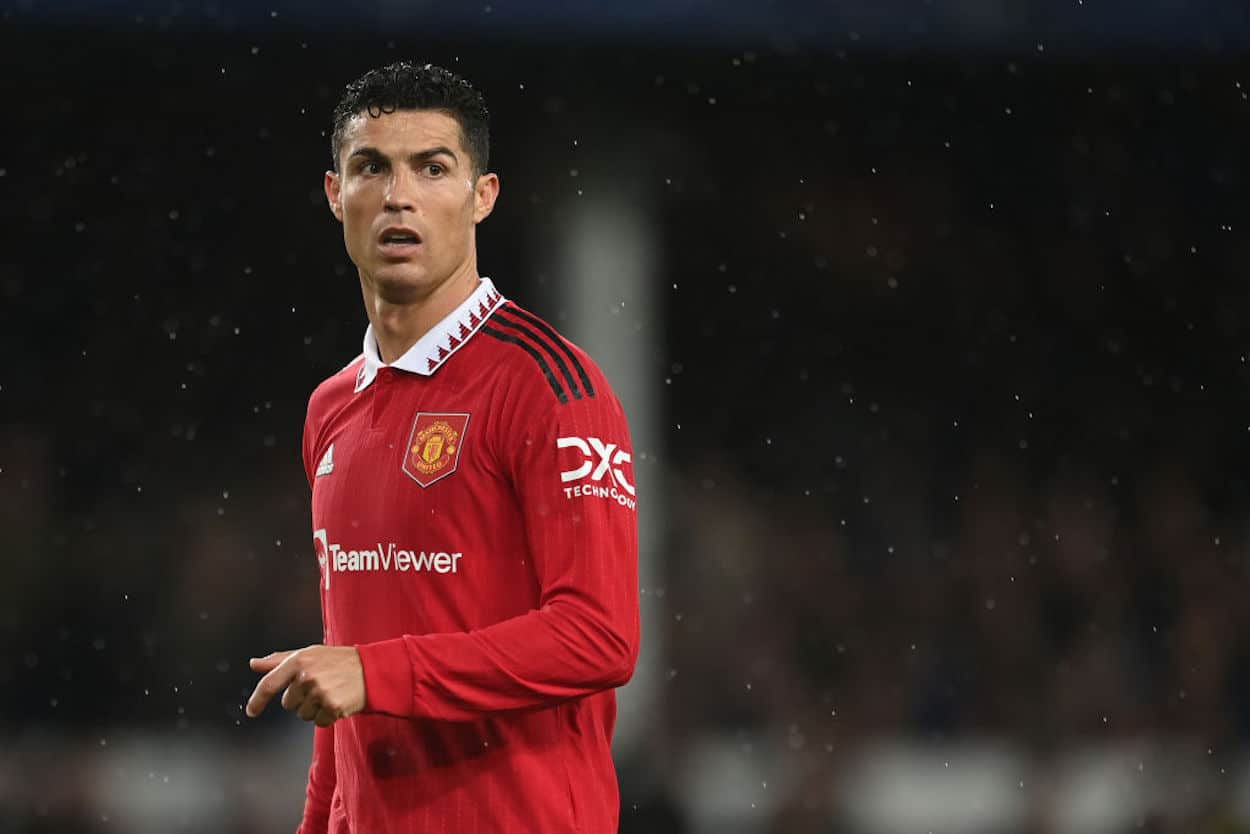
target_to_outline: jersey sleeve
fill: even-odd
[[[508,467],[523,516],[528,547],[541,588],[538,608],[520,616],[471,632],[413,635],[357,646],[365,673],[367,710],[406,717],[470,721],[485,712],[541,707],[622,685],[631,677],[637,658],[640,638],[637,554],[638,542],[632,452],[623,408],[604,382],[594,396],[558,403],[548,398],[548,408],[515,408],[516,425],[507,439]]]
[[[313,752],[308,775],[304,812],[297,834],[327,834],[332,797],[336,786],[336,772],[334,746],[334,727],[327,728],[315,727]],[[303,467],[311,489],[313,483],[317,435],[316,424],[313,418],[313,405],[310,399],[309,410],[305,422],[302,446]]]
[[[313,398],[310,398],[305,420],[302,441],[302,460],[304,470],[310,489],[313,485],[314,475],[315,447],[317,439],[317,432],[313,412]]]

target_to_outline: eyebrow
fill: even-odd
[[[440,155],[445,155],[458,163],[458,158],[452,150],[444,145],[431,148],[409,154],[407,158],[412,163],[422,163]],[[388,160],[389,158],[377,148],[370,146],[364,146],[357,149],[350,154],[349,159],[357,157],[363,157],[371,159]]]

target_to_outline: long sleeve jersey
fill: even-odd
[[[382,364],[371,330],[366,332],[364,354],[319,386],[310,398],[302,454],[312,490],[313,540],[319,566],[325,644],[357,646],[363,667],[367,706],[361,713],[317,730],[301,834],[518,834],[522,832],[605,834],[618,830],[619,796],[610,748],[616,713],[614,688],[630,679],[639,645],[636,500],[630,443],[624,412],[596,364],[545,322],[503,298],[488,279],[482,279],[476,292],[392,365]]]

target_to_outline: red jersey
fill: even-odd
[[[313,538],[320,569],[325,644],[357,646],[364,669],[366,711],[317,730],[301,834],[519,834],[523,832],[605,834],[618,831],[619,795],[610,749],[616,713],[614,688],[631,678],[639,646],[636,503],[630,445],[624,412],[595,363],[546,323],[503,298],[486,278],[472,296],[393,364],[383,365],[370,328],[361,356],[318,387],[309,400],[302,455],[312,491]]]

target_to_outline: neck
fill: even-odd
[[[481,282],[473,263],[468,263],[426,295],[416,299],[399,302],[388,300],[370,286],[370,282],[362,279],[362,287],[367,315],[371,324],[382,362],[390,364],[406,353],[413,345],[475,292]]]

